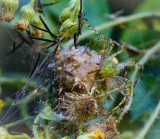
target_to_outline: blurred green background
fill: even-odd
[[[134,90],[134,98],[129,112],[125,116],[119,125],[118,128],[122,135],[131,135],[127,138],[135,138],[139,131],[142,129],[157,105],[160,99],[160,51],[158,51],[152,55],[144,66],[144,71],[140,81]],[[24,45],[21,47],[14,53],[6,57],[6,53],[12,49],[12,40],[19,42],[15,32],[13,30],[12,26],[15,21],[11,24],[0,24],[0,66],[2,73],[2,77],[14,79],[27,79],[29,75],[33,68],[36,58],[36,50],[32,47],[27,46],[29,45]],[[93,27],[98,26],[112,20],[110,17],[115,13],[120,13],[120,17],[134,14],[139,13],[153,11],[160,11],[160,0],[94,0],[90,4],[88,0],[84,0],[84,6],[83,13],[85,13],[85,18],[89,20],[87,23]],[[118,42],[122,41],[130,45],[135,47],[139,50],[145,50],[149,49],[160,40],[160,17],[151,17],[149,18],[141,19],[124,24],[119,25],[109,29],[101,31],[102,34],[113,39]],[[53,32],[58,32],[60,25],[58,18],[61,12],[67,6],[68,0],[61,0],[55,5],[44,8],[45,20],[48,25]],[[4,82],[1,87],[1,94],[0,98],[5,101],[8,97],[14,98],[16,90],[22,87],[22,85],[11,85]],[[160,139],[160,115],[159,115],[147,134],[145,139]],[[123,62],[127,59],[132,59],[138,62],[143,55],[143,54],[128,55],[127,53],[124,53],[119,56],[120,62]],[[15,129],[11,129],[11,131],[25,132],[30,133],[30,130],[26,127],[21,131],[21,126]],[[18,114],[14,114],[11,119],[7,120],[7,123],[14,122]],[[81,45],[85,45],[90,38],[88,38],[79,43]],[[20,0],[20,4],[21,6],[29,1],[27,0]],[[52,2],[52,0],[42,0],[42,3]],[[86,27],[83,31],[89,30]],[[93,39],[96,35],[91,36]],[[7,107],[3,110],[6,111]],[[49,36],[44,36],[47,38]]]

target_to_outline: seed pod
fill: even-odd
[[[31,20],[34,16],[35,13],[33,8],[34,0],[32,0],[29,4],[22,7],[20,11],[20,17],[19,22],[14,25],[15,28],[22,31],[25,30],[29,30],[28,26]]]
[[[68,19],[64,22],[63,23],[60,29],[60,35],[64,38],[68,38],[73,36],[76,32],[78,28],[78,17],[77,17],[79,9],[79,0],[77,0],[76,5],[73,12],[72,13],[69,19]]]
[[[62,24],[65,20],[69,19],[73,11],[73,9],[67,8],[65,8],[62,12],[59,18],[59,20]]]
[[[0,3],[0,20],[5,22],[9,22],[9,23],[15,18],[13,16],[18,7],[19,3],[19,1],[17,0],[1,0]]]

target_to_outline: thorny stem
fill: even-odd
[[[149,130],[156,119],[158,115],[160,112],[160,100],[156,108],[148,121],[142,130],[139,134],[136,139],[143,139],[148,131]]]
[[[112,21],[108,22],[105,23],[99,26],[98,26],[94,28],[98,31],[101,31],[111,28],[115,26],[129,22],[140,19],[145,18],[151,17],[155,16],[160,17],[160,12],[156,11],[158,12],[148,12],[140,13],[132,15],[131,15],[124,17],[120,17]],[[83,34],[79,36],[78,41],[80,41],[92,35],[96,34],[96,32],[92,30],[88,31],[87,31],[83,33],[81,33]],[[65,48],[70,47],[74,44],[74,40],[72,39],[71,38],[68,42],[67,41],[63,47]]]

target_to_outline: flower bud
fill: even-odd
[[[73,22],[69,19],[67,19],[62,25],[60,29],[60,35],[64,38],[68,38],[73,36],[76,32],[78,28],[78,22]]]
[[[35,13],[33,8],[34,0],[32,0],[29,4],[22,7],[20,11],[20,17],[19,22],[14,25],[15,28],[22,31],[25,30],[29,31],[27,30],[29,30],[28,26],[31,20],[34,16]]]
[[[69,5],[67,5],[71,8],[74,8],[76,4],[76,0],[70,0]]]
[[[17,0],[1,0],[0,3],[0,20],[6,22],[10,22],[15,18],[13,16],[18,7],[19,3],[19,1]]]
[[[71,15],[73,11],[73,9],[67,8],[65,8],[62,12],[59,18],[59,20],[61,23],[70,18]]]
[[[63,23],[60,29],[60,35],[64,38],[68,38],[73,36],[76,32],[78,28],[78,17],[77,17],[79,9],[79,0],[77,0],[76,5],[73,12],[72,13],[70,17],[70,18],[63,22]]]
[[[43,27],[43,23],[42,22],[39,18],[39,13],[37,12],[32,19],[31,22],[34,26],[41,28]],[[44,32],[38,29],[33,27],[33,30],[32,35],[38,37],[42,38],[44,36]]]

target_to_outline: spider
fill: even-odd
[[[141,67],[142,71],[139,76],[136,82],[137,84],[137,82],[140,78],[144,69],[143,68],[142,66],[138,64],[134,61],[130,61],[120,65],[119,66],[118,59],[115,57],[124,51],[124,48],[118,43],[109,38],[105,38],[103,35],[98,32],[93,28],[85,23],[81,23],[84,25],[88,27],[92,30],[96,32],[95,33],[101,37],[103,39],[98,39],[98,41],[101,41],[103,45],[103,49],[98,53],[101,55],[101,59],[99,69],[95,71],[91,71],[93,72],[91,73],[96,72],[95,77],[96,75],[95,79],[97,80],[95,84],[94,84],[90,93],[93,97],[96,91],[98,93],[95,98],[98,100],[99,98],[103,98],[103,100],[106,95],[111,95],[111,93],[115,92],[119,92],[123,95],[123,99],[119,102],[120,103],[105,115],[108,115],[115,113],[118,109],[120,109],[122,105],[130,99],[132,99],[131,91],[133,91],[133,86],[132,81],[122,76],[118,76],[117,73],[124,69],[128,66],[134,66],[136,65]],[[105,82],[106,93],[100,94],[99,90],[98,90],[102,84],[103,83]],[[125,104],[124,110],[122,111],[122,115],[119,117],[123,117],[121,116],[128,111],[130,104],[128,103],[129,104]],[[112,54],[111,53],[112,50],[115,45],[116,45],[121,49],[116,52]],[[90,60],[91,58],[86,61],[76,66],[76,68],[80,66]],[[110,47],[106,49],[106,43],[110,44]],[[71,73],[75,68],[70,71]]]

